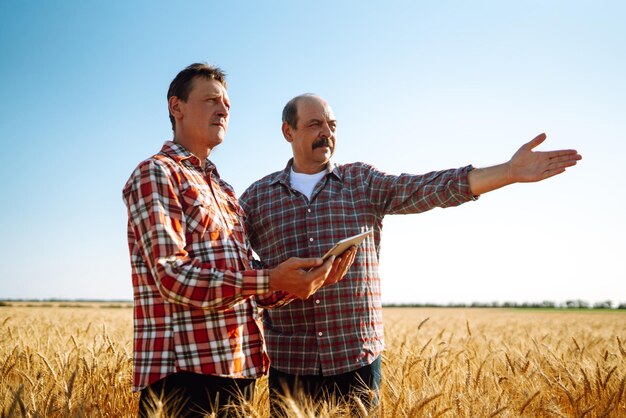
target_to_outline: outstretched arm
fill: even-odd
[[[529,142],[521,146],[508,162],[491,167],[474,169],[469,173],[468,178],[471,190],[474,195],[480,195],[513,183],[524,182],[537,182],[562,173],[569,167],[574,165],[583,157],[575,150],[560,150],[544,152],[532,151],[546,139],[546,135],[542,133]]]

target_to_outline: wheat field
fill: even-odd
[[[316,405],[296,401],[287,403],[294,417],[312,417],[374,416],[383,417],[626,417],[626,314],[622,311],[589,311],[425,308],[384,308],[384,319],[387,348],[383,356],[383,381],[380,404],[376,410],[368,411],[360,404]],[[91,304],[70,306],[22,306],[14,303],[0,308],[0,379],[0,417],[134,417],[139,396],[130,392],[132,368],[132,312],[129,306]],[[233,413],[240,416],[269,417],[266,379],[260,379],[254,402]]]

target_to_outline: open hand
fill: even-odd
[[[509,177],[512,182],[536,182],[563,173],[567,167],[575,165],[583,157],[575,150],[560,150],[544,152],[536,151],[532,150],[546,140],[546,134],[542,133],[529,142],[523,145],[519,149],[513,156],[509,162]]]

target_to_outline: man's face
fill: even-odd
[[[199,145],[206,146],[211,149],[222,142],[225,137],[228,126],[230,103],[225,87],[216,80],[197,77],[193,81],[191,90],[186,102],[179,102],[182,115],[182,119],[177,121],[177,127],[180,122],[181,133],[190,138]]]
[[[318,97],[303,97],[297,103],[297,125],[296,130],[284,122],[283,129],[284,136],[292,145],[294,160],[294,170],[311,174],[323,170],[334,153],[336,139],[335,135],[336,123],[332,110],[326,101]]]

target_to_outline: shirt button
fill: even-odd
[[[308,241],[313,242],[314,240],[314,238],[312,237],[308,239],[310,240]]]
[[[320,302],[319,298],[318,300],[317,298],[315,301],[316,304],[319,304]]]
[[[318,336],[321,336],[319,337],[323,336],[323,332],[318,332]]]
[[[311,213],[311,209],[309,207],[307,210],[308,213]]]

